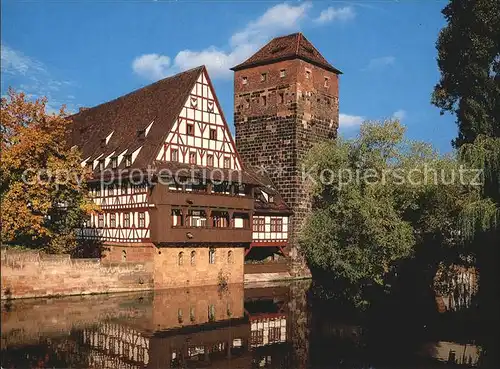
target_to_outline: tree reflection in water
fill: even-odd
[[[231,285],[222,292],[216,286],[145,293],[12,301],[2,310],[2,368],[50,367],[97,368],[331,368],[418,368],[447,367],[441,363],[449,361],[470,366],[480,365],[480,349],[471,338],[453,328],[458,322],[453,316],[440,314],[422,318],[413,308],[384,304],[363,310],[309,288],[310,282],[284,284],[263,288],[244,288],[240,285]]]

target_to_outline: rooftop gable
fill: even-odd
[[[146,168],[154,159],[181,110],[200,74],[204,71],[205,67],[201,66],[161,80],[113,100],[94,107],[86,109],[70,117],[74,123],[70,137],[71,145],[76,145],[80,150],[83,156],[89,163],[99,158],[106,158],[131,154],[135,155],[131,168]],[[122,159],[118,167],[122,168],[126,165]]]

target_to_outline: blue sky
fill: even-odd
[[[3,0],[2,5],[1,41],[2,45],[2,94],[10,86],[34,96],[48,95],[50,107],[55,109],[63,103],[75,111],[80,106],[93,106],[117,97],[158,79],[201,64],[207,65],[228,122],[232,125],[233,104],[231,67],[240,62],[274,36],[301,31],[335,67],[343,71],[340,82],[341,134],[348,136],[355,135],[362,119],[376,119],[398,116],[407,127],[410,138],[432,142],[441,152],[451,151],[450,141],[457,135],[453,116],[440,116],[439,110],[430,104],[430,95],[439,75],[436,60],[435,40],[445,21],[440,12],[446,1],[418,1],[302,2],[222,2],[181,1],[172,2],[152,1],[31,1]]]

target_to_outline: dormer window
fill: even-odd
[[[274,199],[273,196],[269,196],[269,203],[274,203]]]
[[[242,84],[245,85],[249,82],[248,81],[247,77],[242,77]]]
[[[112,131],[108,136],[101,140],[101,146],[109,145],[108,144],[109,142],[114,133],[114,131]]]
[[[267,73],[262,73],[261,76],[261,82],[265,82],[267,79]]]
[[[145,137],[145,129],[141,129],[143,130],[137,130],[137,137],[140,139],[144,139]]]
[[[100,159],[98,163],[99,170],[102,171],[104,170],[105,166],[105,159]]]
[[[116,157],[112,157],[111,160],[111,165],[112,169],[116,169],[118,165],[118,158]]]
[[[130,154],[124,156],[125,162],[125,167],[130,167],[132,164],[132,155]]]
[[[286,71],[285,69],[281,69],[280,72],[280,78],[284,78],[286,75]]]

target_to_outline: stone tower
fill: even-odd
[[[291,223],[290,240],[291,272],[295,275],[303,275],[308,273],[298,248],[296,240],[298,233],[311,204],[302,175],[302,161],[310,147],[321,140],[334,139],[337,134],[339,114],[338,101],[338,79],[341,72],[332,66],[301,33],[297,33],[273,39],[247,60],[233,68],[234,73],[234,117],[237,149],[245,163],[265,169],[283,198],[294,212]]]

